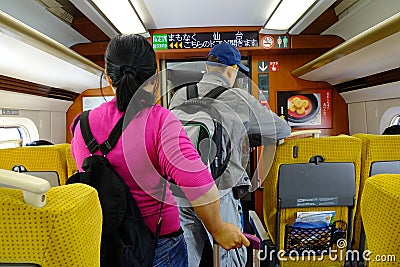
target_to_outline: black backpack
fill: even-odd
[[[137,204],[128,187],[123,180],[113,168],[108,160],[105,156],[116,144],[122,133],[124,115],[118,122],[105,142],[99,145],[94,138],[90,129],[88,118],[89,111],[84,111],[76,121],[80,119],[81,132],[91,156],[84,159],[82,169],[86,172],[79,172],[75,174],[68,179],[67,184],[78,183],[88,184],[97,190],[102,209],[103,217],[101,244],[101,267],[148,267],[152,266],[157,242],[161,227],[161,212],[165,198],[166,188],[166,183],[161,179],[163,190],[159,219],[155,236],[146,226],[143,219]],[[93,155],[97,150],[101,151],[103,155]]]
[[[215,100],[220,95],[227,90],[224,86],[219,86],[213,89],[200,99],[198,93],[198,88],[196,84],[186,86],[187,100],[181,104],[175,107],[171,110],[182,123],[186,133],[194,145],[200,156],[204,164],[207,165],[214,179],[218,178],[225,172],[231,156],[231,142],[227,133],[222,124],[222,115],[214,104]]]

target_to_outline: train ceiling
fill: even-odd
[[[78,44],[99,44],[99,49],[83,55],[101,66],[104,66],[103,57],[104,47],[103,43],[107,41],[118,33],[98,12],[94,11],[89,1],[75,0],[1,0],[0,9],[42,33],[72,49]],[[256,26],[261,28],[266,21],[266,14],[271,10],[274,1],[256,0],[243,1],[239,0],[228,0],[218,1],[212,0],[198,1],[176,0],[163,1],[155,0],[131,0],[147,30],[170,28],[197,27],[222,26]],[[336,2],[325,11],[321,10],[321,15],[302,32],[306,34],[319,34],[339,20],[337,15],[352,7],[351,3],[335,9],[341,1]],[[331,0],[323,0],[329,2],[335,2]]]

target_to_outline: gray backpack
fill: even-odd
[[[175,107],[171,110],[182,123],[186,133],[196,148],[202,160],[208,167],[214,179],[216,179],[222,175],[226,168],[229,162],[231,154],[231,142],[227,133],[222,124],[222,118],[220,113],[214,105],[215,99],[227,89],[221,86],[215,88],[208,93],[203,97],[199,99],[197,84],[186,86],[187,100],[178,106]]]

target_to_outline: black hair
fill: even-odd
[[[26,146],[36,146],[49,145],[53,145],[53,143],[49,141],[45,140],[37,140],[26,144]]]
[[[211,62],[220,63],[218,59],[218,57],[214,56],[216,55],[211,54],[207,57],[207,61]]]
[[[388,127],[383,131],[382,135],[396,135],[400,134],[400,125],[393,125]]]
[[[219,62],[218,57],[212,54],[210,54],[207,58],[206,64],[208,68],[208,71],[213,72],[215,72],[224,73],[229,66],[227,66]]]
[[[133,96],[135,96],[133,104],[136,111],[139,111],[146,107],[153,105],[154,100],[155,98],[153,94],[144,90],[138,90],[141,85],[153,75],[155,74],[157,68],[155,52],[150,44],[142,35],[130,34],[128,35],[120,35],[114,38],[109,43],[105,55],[105,63],[106,73],[110,78],[112,82],[112,86],[116,88],[116,102],[118,110],[125,112]]]

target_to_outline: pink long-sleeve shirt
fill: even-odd
[[[113,167],[125,181],[137,203],[147,226],[154,232],[157,224],[161,202],[160,176],[166,176],[173,179],[178,186],[182,189],[189,200],[195,200],[210,189],[214,183],[213,179],[207,168],[203,163],[190,140],[185,133],[179,120],[168,110],[158,105],[143,110],[132,119],[126,127],[126,118],[124,124],[125,128],[121,137],[114,148],[106,155]],[[114,99],[92,110],[89,114],[90,127],[94,137],[99,144],[105,141],[113,128],[123,114],[116,108],[116,100]],[[162,212],[163,221],[161,235],[169,234],[176,231],[180,228],[179,215],[175,200],[168,186],[165,203]],[[82,136],[80,127],[78,122],[71,144],[72,153],[81,172],[83,159],[90,155]],[[95,154],[101,154],[98,150]]]

